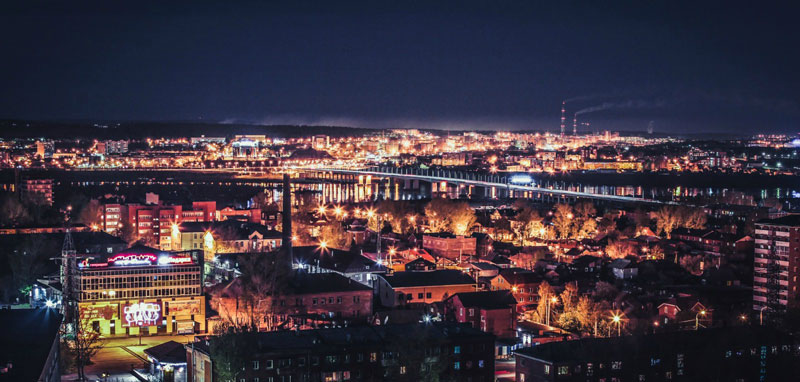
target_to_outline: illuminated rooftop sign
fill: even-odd
[[[160,266],[173,265],[192,264],[193,260],[191,256],[181,255],[183,256],[173,255],[169,255],[157,256],[152,253],[135,253],[131,254],[121,253],[110,258],[105,262],[92,263],[88,258],[83,260],[77,265],[81,268],[89,268],[108,267],[109,265],[118,266],[137,266],[160,265]]]
[[[116,266],[145,265],[150,265],[154,263],[157,259],[155,255],[151,253],[146,253],[144,254],[119,254],[113,257],[108,259],[108,263],[112,263]]]

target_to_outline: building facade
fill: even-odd
[[[797,290],[800,261],[800,215],[791,215],[780,218],[760,221],[755,225],[754,273],[753,296],[753,309],[757,311],[782,312],[789,308],[797,307],[800,297]]]
[[[104,336],[165,335],[199,333],[206,332],[205,307],[205,298],[202,292],[202,280],[203,258],[200,252],[166,252],[143,246],[136,246],[112,254],[84,257],[78,261],[75,273],[75,293],[82,318],[90,321],[92,326]]]
[[[796,379],[796,365],[800,358],[797,346],[789,335],[770,328],[753,326],[706,329],[698,331],[680,331],[660,334],[586,339],[545,343],[515,351],[516,382],[573,381],[588,382],[638,381],[787,381]]]
[[[432,380],[431,375],[436,374],[446,380],[478,382],[494,382],[494,336],[466,326],[453,324],[398,324],[310,330],[244,333],[237,343],[244,344],[240,352],[244,367],[235,379],[242,381],[274,382],[305,381],[409,381]],[[216,338],[187,345],[188,381],[205,382],[221,380],[220,375],[210,348],[215,347]]]

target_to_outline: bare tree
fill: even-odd
[[[559,238],[564,239],[571,237],[574,223],[574,213],[571,207],[566,204],[557,204],[553,220],[553,224],[559,236]]]
[[[62,345],[68,349],[68,353],[73,359],[78,375],[78,380],[83,381],[87,379],[84,370],[86,365],[90,364],[91,360],[103,346],[103,343],[99,332],[92,327],[91,318],[86,310],[85,310],[74,316],[76,317],[71,326],[71,331],[66,331],[62,336]]]

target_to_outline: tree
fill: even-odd
[[[608,301],[616,299],[619,294],[619,291],[613,284],[601,281],[600,281],[595,284],[595,287],[593,293],[593,297],[597,300],[603,300]]]
[[[94,228],[99,226],[102,220],[102,205],[99,200],[93,199],[84,205],[83,205],[78,214],[77,221],[89,227]]]
[[[671,238],[671,233],[675,228],[679,226],[681,219],[680,217],[681,213],[678,208],[670,206],[665,206],[656,211],[655,215],[657,234],[665,234],[666,238]]]
[[[659,260],[663,260],[665,255],[663,248],[659,245],[655,245],[648,250],[648,257],[654,259]]]
[[[650,227],[650,219],[648,213],[644,211],[640,208],[638,208],[631,214],[636,227],[636,231],[639,232],[643,229]]]
[[[597,222],[592,218],[588,218],[583,220],[578,231],[576,235],[578,239],[583,239],[593,237],[597,232]]]
[[[117,235],[123,240],[129,244],[133,244],[137,239],[138,235],[133,225],[126,220],[121,223],[121,225],[117,231]]]
[[[606,255],[613,259],[617,259],[624,258],[632,253],[631,246],[623,240],[609,240],[607,245],[605,249]]]
[[[470,235],[477,220],[474,211],[464,201],[456,205],[450,217],[450,229],[452,234],[459,236],[465,236]]]
[[[693,208],[695,209],[690,209],[685,212],[685,215],[683,220],[685,228],[694,229],[705,229],[707,221],[707,215],[702,208]]]
[[[48,240],[40,235],[26,235],[27,237],[20,242],[8,256],[8,261],[12,276],[15,290],[19,295],[24,296],[28,294],[36,278],[44,274],[45,270],[44,262],[56,247],[52,240]]]
[[[84,369],[86,365],[90,364],[91,360],[103,346],[100,334],[92,328],[91,318],[87,310],[82,310],[76,317],[69,332],[63,333],[62,340],[62,346],[66,347],[76,367],[79,381],[86,380]]]
[[[596,214],[596,210],[594,206],[591,202],[587,201],[582,201],[575,204],[574,208],[575,217],[583,220],[588,219],[592,217]]]
[[[5,193],[0,201],[0,224],[3,226],[16,226],[26,224],[31,221],[31,217],[27,208],[20,201],[17,193]]]
[[[338,222],[333,222],[323,227],[320,232],[319,239],[321,242],[325,242],[328,248],[334,248],[348,250],[349,246],[348,236],[342,225]]]
[[[538,300],[538,304],[534,314],[533,315],[534,320],[541,323],[545,323],[547,321],[548,301],[556,295],[550,285],[546,281],[542,281],[539,285],[537,292]],[[552,309],[550,309],[550,313],[552,314]]]
[[[560,328],[570,331],[575,331],[580,330],[580,321],[578,312],[576,310],[578,299],[578,289],[576,283],[568,283],[562,292],[559,299],[562,306],[562,313],[558,316],[557,323]]]
[[[407,233],[410,229],[410,223],[408,218],[414,214],[414,211],[406,201],[396,201],[384,200],[379,204],[377,213],[384,215],[389,223],[392,227],[393,232],[400,234]]]
[[[241,325],[228,321],[223,321],[215,327],[215,332],[216,336],[213,340],[209,341],[209,350],[211,358],[214,360],[214,372],[220,381],[231,382],[239,380],[239,376],[245,371],[245,366],[251,355],[249,352],[253,347],[255,339],[253,334],[258,331],[257,327],[250,325]]]
[[[425,213],[428,223],[430,232],[438,232],[447,231],[457,235],[470,235],[474,225],[477,220],[474,212],[466,202],[451,201],[446,199],[441,199],[437,198],[430,201],[425,208]]]
[[[553,224],[559,236],[559,238],[564,239],[569,238],[572,234],[574,214],[571,207],[566,204],[556,204],[556,209],[553,220]]]
[[[702,266],[701,266],[703,259],[703,255],[687,255],[679,258],[679,264],[689,272],[694,275],[698,276],[702,274]]]
[[[540,234],[540,230],[543,228],[542,219],[537,211],[529,207],[525,207],[517,214],[516,219],[520,224],[521,230],[519,233],[523,241],[530,239]]]
[[[451,202],[445,199],[435,198],[426,204],[424,211],[428,224],[429,231],[435,233],[445,231],[449,226],[448,216],[452,211]]]
[[[232,323],[259,328],[263,323],[268,331],[273,329],[275,310],[278,305],[278,301],[285,293],[285,289],[289,282],[291,265],[285,252],[282,250],[270,255],[260,254],[251,254],[240,260],[241,274],[239,278],[240,289],[235,291],[243,303],[247,319],[244,323]]]

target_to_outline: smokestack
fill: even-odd
[[[283,195],[282,228],[282,247],[286,252],[291,263],[289,264],[293,264],[293,260],[292,227],[292,212],[291,189],[290,174],[283,174]]]
[[[566,120],[565,111],[566,113],[565,107],[566,101],[562,101],[561,116],[560,133],[562,137],[564,136],[565,132],[565,126]]]
[[[578,113],[574,114],[573,123],[573,136],[576,136],[577,134],[577,114]]]

